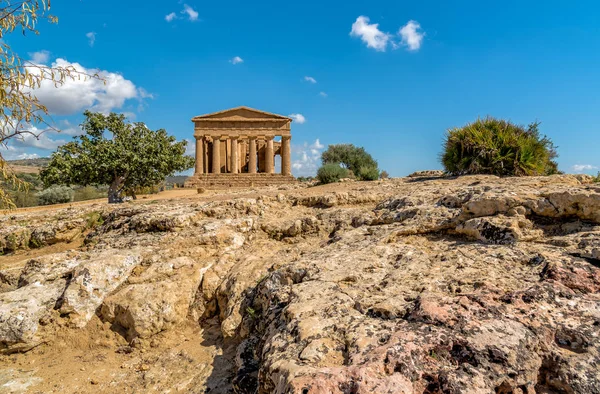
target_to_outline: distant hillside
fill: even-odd
[[[33,159],[9,160],[8,162],[11,166],[15,167],[16,166],[37,167],[43,167],[47,166],[50,161],[50,158],[35,158]]]

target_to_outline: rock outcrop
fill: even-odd
[[[3,253],[17,252],[6,266],[0,262],[0,347],[14,362],[33,353],[15,354],[37,347],[60,358],[61,335],[117,335],[118,345],[105,345],[125,359],[106,380],[93,383],[94,389],[108,391],[127,382],[133,391],[146,392],[169,389],[248,393],[535,393],[600,393],[600,187],[584,177],[497,178],[492,176],[444,177],[440,172],[424,172],[405,179],[348,183],[311,188],[272,188],[237,196],[199,196],[194,199],[132,204],[119,207],[93,206],[55,213],[43,212],[3,217],[0,244]],[[14,377],[31,382],[33,389],[53,384],[70,393],[69,382],[57,382],[39,366],[36,373]],[[198,362],[193,354],[172,351],[183,342],[190,349],[210,349],[211,362]],[[43,248],[80,239],[84,243],[68,251],[44,254]],[[17,260],[19,250],[40,248],[35,257]],[[217,328],[219,333],[197,345],[197,337]],[[197,372],[184,380],[190,370],[192,364]],[[66,219],[48,223],[52,216]],[[78,385],[78,392],[93,392]]]

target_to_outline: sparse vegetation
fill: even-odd
[[[598,183],[600,183],[600,173],[599,171],[596,177],[594,177],[593,182]]]
[[[101,213],[96,211],[91,211],[93,212],[89,212],[86,216],[86,228],[88,229],[92,229],[103,224],[105,222]]]
[[[107,198],[107,187],[105,186],[95,187],[97,186],[85,186],[83,187],[74,188],[74,201],[83,201],[102,198]]]
[[[48,205],[55,204],[72,202],[74,193],[70,187],[62,185],[53,185],[48,188],[37,193],[37,197],[39,205]]]
[[[381,180],[382,179],[388,179],[389,177],[389,173],[387,171],[383,170],[384,171],[381,171],[379,176]]]
[[[330,163],[332,164],[326,164],[319,168],[317,174],[317,178],[321,184],[325,184],[337,182],[341,179],[347,177],[348,173],[347,169],[343,168],[338,164]]]
[[[377,167],[369,166],[364,166],[359,169],[358,178],[358,179],[367,181],[371,181],[378,180],[380,176],[380,173]]]
[[[366,152],[364,148],[355,146],[352,144],[339,144],[335,145],[329,145],[328,149],[322,153],[322,158],[323,167],[333,164],[347,170],[346,174],[333,182],[345,177],[351,177],[360,180],[375,180],[379,179],[379,171],[377,163],[370,154]],[[329,167],[326,173],[329,174],[333,171],[333,167]],[[317,178],[323,183],[317,173]]]
[[[451,129],[447,133],[444,143],[444,150],[441,157],[441,161],[447,172],[455,175],[478,174],[491,174],[501,176],[523,176],[546,175],[558,173],[557,164],[555,160],[557,156],[556,148],[549,138],[541,135],[538,129],[539,123],[532,123],[527,128],[516,125],[508,121],[489,117],[484,119],[480,119],[463,127]]]

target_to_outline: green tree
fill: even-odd
[[[491,174],[501,176],[517,176],[550,175],[558,172],[558,167],[555,159],[557,155],[556,148],[549,138],[540,134],[539,129],[539,123],[532,123],[526,128],[504,120],[489,117],[484,119],[480,119],[463,127],[451,129],[447,132],[444,144],[444,150],[441,156],[441,161],[447,172],[455,175],[476,174]]]
[[[325,184],[337,182],[341,179],[348,176],[348,170],[344,168],[340,167],[340,165],[335,163],[331,163],[329,164],[325,164],[319,168],[316,176],[320,183]]]
[[[150,187],[164,181],[165,177],[192,167],[195,159],[184,155],[187,141],[178,142],[163,129],[152,131],[142,122],[129,123],[124,115],[112,113],[108,115],[86,111],[84,121],[81,126],[84,133],[73,141],[61,146],[52,155],[48,167],[42,170],[40,175],[45,185],[57,184],[76,185],[109,185],[108,198],[110,203],[122,202],[122,197],[125,192],[133,193],[137,187]]]
[[[338,144],[334,145],[329,145],[327,150],[323,152],[321,157],[323,165],[330,164],[338,164],[352,172],[359,180],[367,180],[378,179],[379,175],[378,165],[371,155],[365,151],[365,149],[361,147],[357,147],[352,144]],[[373,176],[376,171],[377,175]]]
[[[50,23],[57,23],[58,19],[48,13],[50,6],[50,0],[29,0],[15,1],[5,0],[0,3],[0,80],[0,146],[6,147],[9,140],[22,137],[28,134],[38,137],[41,133],[35,130],[44,130],[48,128],[54,128],[45,120],[49,110],[34,95],[35,88],[39,88],[44,80],[52,81],[56,86],[60,86],[67,78],[101,78],[97,75],[86,75],[77,71],[72,67],[50,67],[31,63],[22,59],[5,41],[8,35],[17,31],[24,35],[29,34],[38,35],[37,25],[44,20]],[[0,184],[8,185],[21,191],[26,191],[28,184],[17,177],[0,152]],[[14,208],[15,204],[11,201],[10,194],[0,185],[0,208]],[[41,124],[48,127],[41,128],[31,126]]]

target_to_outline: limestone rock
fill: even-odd
[[[37,282],[10,292],[0,293],[0,351],[5,352],[26,351],[39,344],[42,339],[38,332],[40,325],[40,320],[48,315],[50,311],[54,308],[57,301],[64,291],[66,284],[64,278],[44,284]]]
[[[80,265],[73,271],[73,275],[63,296],[60,311],[63,314],[69,315],[70,323],[77,327],[84,327],[107,296],[124,282],[132,271],[141,261],[139,253],[114,250],[106,250]]]
[[[90,257],[76,253],[66,252],[64,253],[59,253],[42,256],[35,258],[29,260],[21,271],[18,281],[19,287],[38,282],[42,283],[66,277],[74,270],[74,268],[81,264],[83,260]]]
[[[130,341],[137,337],[148,338],[159,332],[170,329],[184,320],[187,316],[190,305],[202,279],[203,271],[200,266],[191,259],[184,257],[152,265],[141,276],[129,281],[133,284],[127,286],[115,294],[105,299],[101,309],[101,315],[105,320],[123,327],[127,332],[127,339]]]

